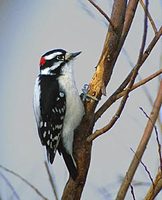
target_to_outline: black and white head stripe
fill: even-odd
[[[62,66],[66,63],[65,57],[66,55],[66,51],[61,49],[54,49],[56,50],[52,50],[46,53],[41,57],[40,62],[40,73],[43,75],[51,75],[55,74],[54,70]]]
[[[45,75],[55,75],[59,74],[60,71],[63,66],[65,66],[66,63],[70,61],[82,52],[70,53],[68,53],[64,50],[60,49],[56,49],[48,52],[43,55],[40,60],[40,74]]]
[[[63,54],[64,56],[66,54],[66,50],[60,49],[56,49],[49,51],[41,56],[44,57],[51,55],[54,55],[55,58],[55,55]]]
[[[61,49],[54,49],[56,50],[52,50],[48,52],[41,57],[43,57],[47,60],[50,60],[56,58],[56,60],[59,60],[59,56],[64,56],[65,58],[66,51]]]

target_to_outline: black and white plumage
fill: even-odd
[[[67,167],[72,178],[75,179],[77,174],[76,165],[75,161],[73,157],[73,145],[74,131],[80,123],[81,120],[84,114],[84,108],[75,84],[72,67],[73,59],[81,52],[73,53],[68,53],[64,50],[60,49],[56,49],[46,53],[41,57],[40,64],[40,73],[36,80],[34,92],[34,111],[36,119],[38,130],[39,135],[42,145],[46,145],[47,157],[52,165],[57,149],[61,155],[62,154]]]

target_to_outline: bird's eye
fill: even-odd
[[[65,58],[64,55],[57,55],[56,58],[58,61],[64,61]]]

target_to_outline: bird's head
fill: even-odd
[[[82,52],[70,53],[69,53],[62,49],[55,49],[46,53],[41,57],[40,62],[40,74],[43,75],[55,75],[61,72],[64,67],[68,63],[73,60],[76,56],[77,56]]]

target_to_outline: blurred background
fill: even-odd
[[[50,200],[54,198],[44,163],[45,158],[43,149],[41,145],[38,137],[32,104],[34,83],[39,71],[39,60],[42,54],[49,50],[56,48],[63,48],[70,52],[82,50],[82,53],[75,62],[74,69],[77,85],[80,92],[84,84],[90,81],[101,53],[107,29],[107,23],[103,18],[88,1],[80,0],[72,0],[68,1],[60,0],[36,0],[32,1],[10,0],[0,0],[0,56],[1,60],[0,69],[0,124],[1,128],[0,139],[0,164],[19,174],[26,179],[37,188]],[[82,197],[83,200],[88,199],[114,199],[125,173],[134,154],[130,149],[135,150],[142,135],[147,119],[138,107],[142,107],[149,115],[152,107],[142,87],[131,93],[125,109],[121,117],[113,128],[107,133],[95,140],[93,144],[92,155],[92,160],[86,183]],[[107,89],[107,96],[109,96],[118,86],[131,69],[131,65],[136,63],[139,50],[142,38],[143,24],[143,8],[139,5],[132,27],[116,65],[112,79]],[[41,199],[31,188],[16,177],[0,168],[0,200],[14,200],[18,199],[25,200],[37,200]],[[153,134],[143,158],[143,161],[154,178],[159,165],[157,146],[155,134]],[[60,199],[64,187],[68,178],[68,173],[61,157],[58,154],[52,167],[56,185],[57,192]],[[160,40],[140,71],[140,76],[144,78],[156,71],[160,68],[160,58],[162,50],[162,42]],[[137,199],[142,200],[151,182],[147,174],[141,164],[134,178],[135,184],[134,191]],[[159,0],[149,2],[149,9],[158,27],[162,26],[162,2]],[[118,102],[96,123],[95,128],[99,128],[109,121],[112,115],[117,110]],[[156,96],[158,88],[158,77],[147,84],[146,86],[153,101]],[[110,17],[112,1],[102,0],[97,2],[105,11]],[[149,23],[148,32],[147,45],[154,35],[151,27]],[[132,199],[132,196],[129,190],[126,199]],[[12,185],[16,193],[9,187],[9,183]],[[160,194],[157,199],[162,199],[162,194]],[[108,97],[102,97],[102,102]]]

